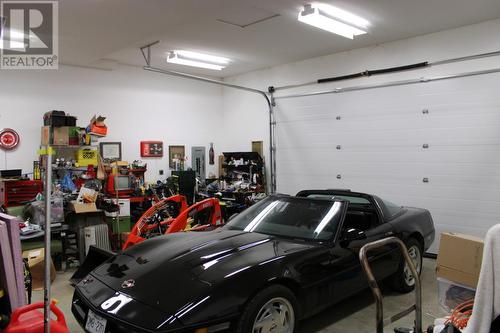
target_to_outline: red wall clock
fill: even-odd
[[[15,130],[8,128],[7,128],[0,131],[0,148],[4,150],[11,150],[15,148],[16,148],[20,141],[20,139],[19,135]]]

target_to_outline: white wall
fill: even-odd
[[[0,168],[22,168],[25,173],[32,172],[32,161],[37,160],[37,149],[40,143],[40,128],[43,124],[42,115],[49,110],[63,110],[78,117],[77,124],[82,127],[87,125],[91,117],[95,114],[107,116],[108,136],[100,141],[121,141],[123,159],[130,162],[140,158],[139,144],[140,140],[162,140],[166,149],[163,158],[142,158],[148,165],[147,180],[151,181],[162,178],[159,174],[160,168],[166,172],[164,178],[168,173],[168,145],[185,145],[188,158],[186,165],[190,166],[191,146],[206,146],[208,155],[209,142],[214,142],[217,154],[221,141],[218,129],[222,113],[221,91],[220,87],[143,71],[142,69],[122,66],[113,71],[96,70],[65,66],[61,66],[59,70],[31,71],[0,71],[0,128],[10,127],[18,131],[21,137],[21,145],[14,151],[8,152],[0,151]],[[209,172],[217,172],[216,166],[209,166],[207,161],[207,177]]]
[[[500,205],[500,180],[498,176],[500,148],[500,98],[496,89],[500,84],[500,74],[400,87],[384,88],[366,91],[292,99],[277,100],[277,169],[278,191],[292,194],[303,188],[343,188],[371,192],[404,205],[424,207],[430,209],[434,217],[438,232],[455,231],[483,236],[487,228],[499,221],[496,210]],[[279,86],[312,81],[320,78],[348,74],[364,70],[396,66],[425,61],[432,61],[500,50],[500,40],[490,31],[500,31],[500,19],[461,28],[289,64],[231,78],[227,81],[266,90],[269,85]],[[265,104],[261,98],[224,88],[224,117],[226,133],[232,138],[223,149],[235,150],[247,147],[252,139],[261,138],[268,139],[268,122]],[[484,59],[433,67],[428,69],[300,88],[277,93],[276,95],[323,90],[354,85],[423,77],[427,77],[500,67],[500,56]],[[422,108],[430,108],[430,114],[427,118],[422,115]],[[422,150],[423,143],[431,144],[429,150]],[[422,177],[430,177],[430,183],[423,184]],[[340,152],[334,148],[339,144],[343,146]],[[342,174],[341,180],[337,180],[336,174]],[[342,117],[341,121],[336,120],[337,115]]]

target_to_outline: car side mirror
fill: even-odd
[[[347,247],[350,243],[354,241],[367,239],[367,237],[364,231],[359,229],[353,228],[348,228],[344,233],[340,243],[342,247]]]

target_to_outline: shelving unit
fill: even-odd
[[[231,181],[239,180],[238,174],[244,179],[254,182],[254,175],[257,175],[258,179],[256,183],[259,185],[264,185],[264,163],[262,158],[257,152],[223,152],[224,160],[222,166],[224,173],[224,178]]]

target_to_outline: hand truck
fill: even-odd
[[[416,333],[422,333],[422,306],[421,283],[420,278],[416,270],[415,266],[408,253],[406,245],[399,239],[395,237],[387,238],[372,242],[365,245],[360,249],[359,258],[376,302],[376,333],[383,333],[384,327],[406,316],[415,310],[415,326],[413,332]],[[415,304],[404,310],[388,318],[384,318],[383,311],[383,297],[369,263],[367,255],[368,251],[384,246],[389,244],[397,244],[402,252],[404,259],[412,273],[415,283]],[[406,330],[407,332],[411,332],[411,330]],[[400,332],[404,332],[403,330],[399,330]]]

